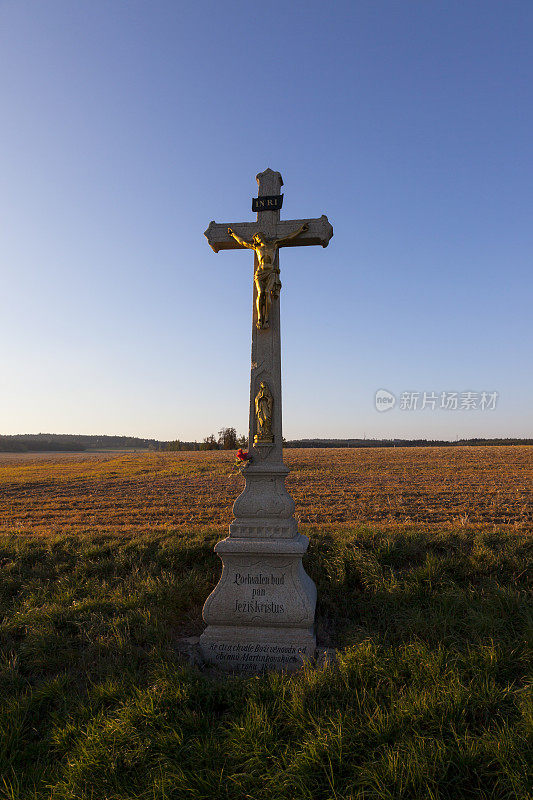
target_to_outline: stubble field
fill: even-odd
[[[286,484],[296,503],[296,514],[303,524],[357,523],[378,526],[465,526],[488,530],[499,528],[527,529],[533,527],[533,447],[502,447],[334,449],[287,449],[283,458],[291,471]],[[241,475],[231,475],[233,453],[221,451],[212,452],[69,454],[0,454],[0,526],[35,531],[82,531],[96,527],[116,532],[193,525],[216,525],[221,529],[231,521],[231,505],[243,486]]]
[[[15,800],[212,800],[419,800],[530,800],[533,726],[532,669],[532,509],[533,447],[341,450],[287,450],[288,482],[302,530],[312,540],[304,565],[318,586],[317,631],[321,645],[338,648],[338,663],[288,676],[272,674],[253,678],[218,675],[190,663],[181,638],[201,632],[201,607],[221,573],[212,545],[224,534],[243,478],[230,474],[231,453],[0,455],[0,798]]]

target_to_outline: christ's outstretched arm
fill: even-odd
[[[305,222],[299,229],[294,232],[283,237],[277,240],[276,244],[281,244],[286,241],[293,239],[300,235],[300,234],[309,230],[309,225]]]
[[[253,244],[252,243],[245,240],[240,237],[229,227],[228,227],[227,231],[229,235],[230,235],[242,246],[246,248],[253,249],[255,249]]]

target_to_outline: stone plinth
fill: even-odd
[[[294,504],[284,485],[287,467],[250,466],[245,469],[246,487],[234,505],[235,520],[230,524],[230,535],[214,547],[223,564],[222,576],[217,586],[205,603],[203,615],[208,625],[199,642],[205,660],[222,667],[255,671],[274,668],[291,670],[300,667],[305,659],[312,660],[316,644],[313,627],[316,598],[316,587],[303,568],[302,558],[308,547],[309,539],[298,533],[296,521],[293,516]]]

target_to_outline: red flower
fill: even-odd
[[[236,455],[238,460],[243,461],[247,461],[250,457],[248,451],[243,451],[243,449],[239,448]]]

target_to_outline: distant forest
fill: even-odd
[[[248,446],[245,436],[238,436],[234,428],[222,428],[217,437],[213,434],[204,438],[202,442],[175,441],[162,441],[154,439],[143,439],[135,437],[63,434],[26,434],[6,436],[0,436],[0,452],[73,452],[103,450],[193,451],[198,450],[230,450]],[[419,439],[317,439],[284,440],[284,448],[346,448],[450,446],[517,445],[533,445],[533,439],[507,438],[495,438],[491,439],[475,438],[454,441]]]
[[[158,450],[161,443],[154,439],[142,439],[134,437],[62,434],[38,433],[7,436],[0,436],[0,452],[40,452],[47,451],[70,452],[77,452],[89,450],[146,449]]]
[[[418,447],[429,446],[433,447],[442,446],[513,445],[533,445],[533,439],[507,438],[495,438],[489,439],[475,438],[452,441],[444,440],[412,439],[310,439],[292,440],[284,443],[284,447],[307,448],[346,448],[377,447]]]

